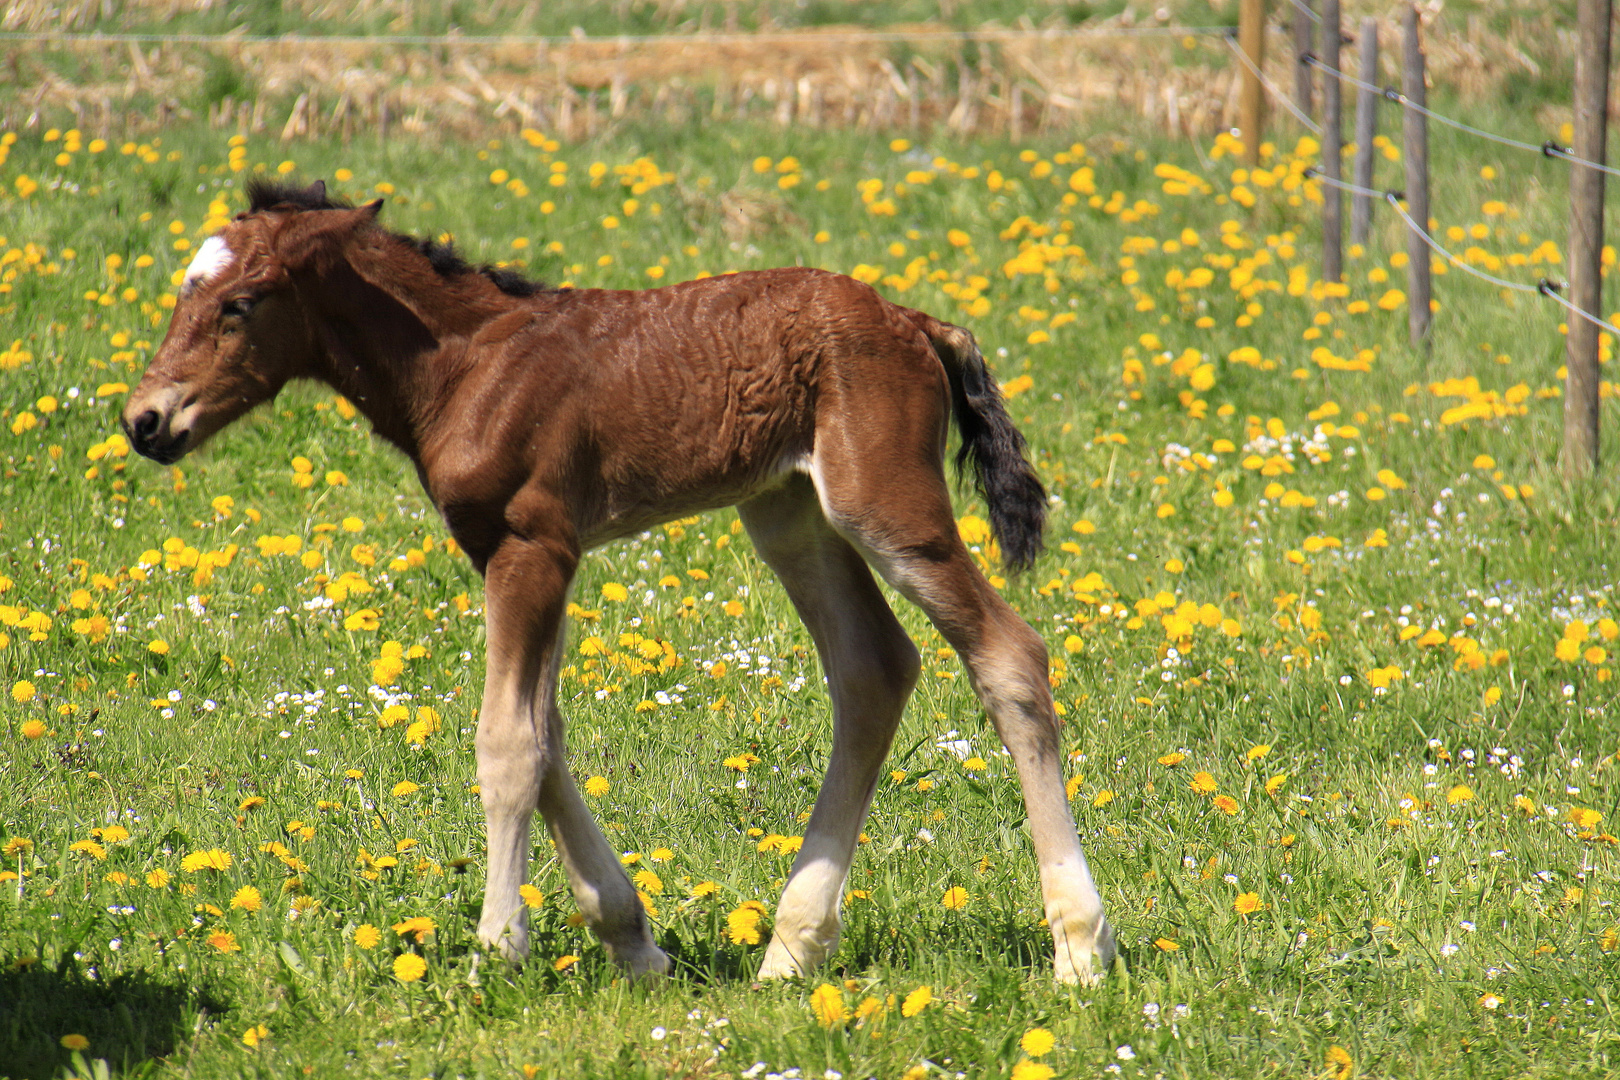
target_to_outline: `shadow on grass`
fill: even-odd
[[[205,990],[143,971],[98,979],[71,965],[60,970],[42,964],[0,970],[0,1078],[7,1080],[53,1080],[70,1064],[71,1053],[60,1040],[73,1033],[88,1039],[85,1058],[105,1060],[115,1073],[137,1070],[147,1062],[170,1055],[194,1031],[199,1013],[220,1014],[228,1007]]]

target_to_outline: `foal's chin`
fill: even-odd
[[[144,446],[135,446],[136,452],[160,465],[171,466],[183,459],[195,446],[189,432],[179,437],[171,445],[160,447]]]

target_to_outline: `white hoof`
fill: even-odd
[[[1055,957],[1055,980],[1061,984],[1096,985],[1114,964],[1117,956],[1117,948],[1114,931],[1104,918],[1099,924],[1088,946],[1079,943],[1085,939],[1078,936],[1059,943]]]
[[[481,924],[477,932],[477,940],[492,951],[511,963],[520,964],[527,959],[530,947],[526,918],[520,916],[511,922],[487,928]]]
[[[791,979],[803,975],[803,970],[799,962],[783,943],[779,936],[773,936],[767,950],[758,975],[759,980]]]
[[[615,963],[634,980],[665,976],[671,968],[671,962],[668,956],[663,950],[649,944],[631,949],[610,949],[610,954]]]

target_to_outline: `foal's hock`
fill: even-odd
[[[821,962],[838,944],[841,892],[884,759],[919,671],[918,653],[883,599],[869,566],[926,613],[957,653],[1020,774],[1060,980],[1091,979],[1111,962],[1115,946],[1066,801],[1044,643],[982,577],[958,536],[942,460],[952,417],[1008,564],[1021,570],[1038,554],[1045,495],[970,333],[893,303],[851,278],[815,270],[783,269],[723,276],[646,291],[549,290],[508,271],[468,266],[450,247],[395,234],[376,224],[381,202],[355,207],[329,199],[319,181],[307,190],[260,183],[250,186],[251,208],[202,245],[187,269],[167,335],[122,415],[135,450],[171,463],[296,378],[319,379],[347,397],[415,464],[426,490],[486,581],[487,672],[476,745],[490,862],[478,937],[515,960],[529,948],[522,900],[533,811],[543,814],[582,913],[618,962],[633,973],[666,971],[635,893],[569,775],[556,688],[567,594],[582,551],[678,516],[735,504],[760,556],[775,570],[816,642],[831,693],[835,732],[828,770],[779,905],[761,976],[794,976]]]

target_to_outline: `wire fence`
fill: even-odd
[[[1291,5],[1313,22],[1319,24],[1321,23],[1321,16],[1300,0],[1290,0]]]
[[[1329,66],[1313,54],[1307,53],[1301,59],[1302,63],[1350,85],[1376,93],[1384,99],[1419,113],[1429,119],[1472,135],[1514,148],[1591,167],[1612,175],[1620,175],[1620,169],[1574,155],[1570,150],[1549,139],[1540,144],[1529,143],[1470,125],[1451,117],[1436,112],[1410,100],[1404,93],[1392,87],[1381,87]],[[1293,108],[1291,101],[1287,107]],[[1273,88],[1274,93],[1281,93]]]
[[[1321,134],[1321,127],[1284,92],[1255,64],[1241,47],[1233,33],[1228,33],[1224,40],[1237,58],[1295,118],[1315,134]]]
[[[1440,244],[1429,232],[1413,219],[1403,205],[1403,193],[1370,188],[1329,177],[1313,167],[1304,173],[1307,177],[1350,193],[1379,199],[1388,203],[1414,233],[1432,250],[1444,258],[1447,264],[1499,287],[1523,293],[1534,293],[1552,298],[1582,318],[1608,331],[1620,336],[1620,328],[1605,320],[1586,312],[1558,294],[1568,285],[1543,277],[1534,285],[1501,278],[1478,269]]]
[[[1305,176],[1327,186],[1387,203],[1415,236],[1449,265],[1502,289],[1547,297],[1574,315],[1620,338],[1620,327],[1588,311],[1559,294],[1568,285],[1545,277],[1533,284],[1502,278],[1483,271],[1449,251],[1430,233],[1426,223],[1418,223],[1406,209],[1404,193],[1367,187],[1326,175],[1320,168],[1307,169]],[[1597,170],[1610,175],[1620,175],[1620,169],[1582,157],[1551,139],[1535,144],[1483,129],[1427,108],[1393,87],[1383,87],[1325,64],[1311,52],[1300,54],[1297,61],[1345,83],[1461,132],[1502,145]],[[1275,100],[1317,135],[1321,130],[1286,92],[1264,74],[1228,35],[1235,52]],[[1322,17],[1301,0],[1289,0],[1295,8],[1320,25]]]

